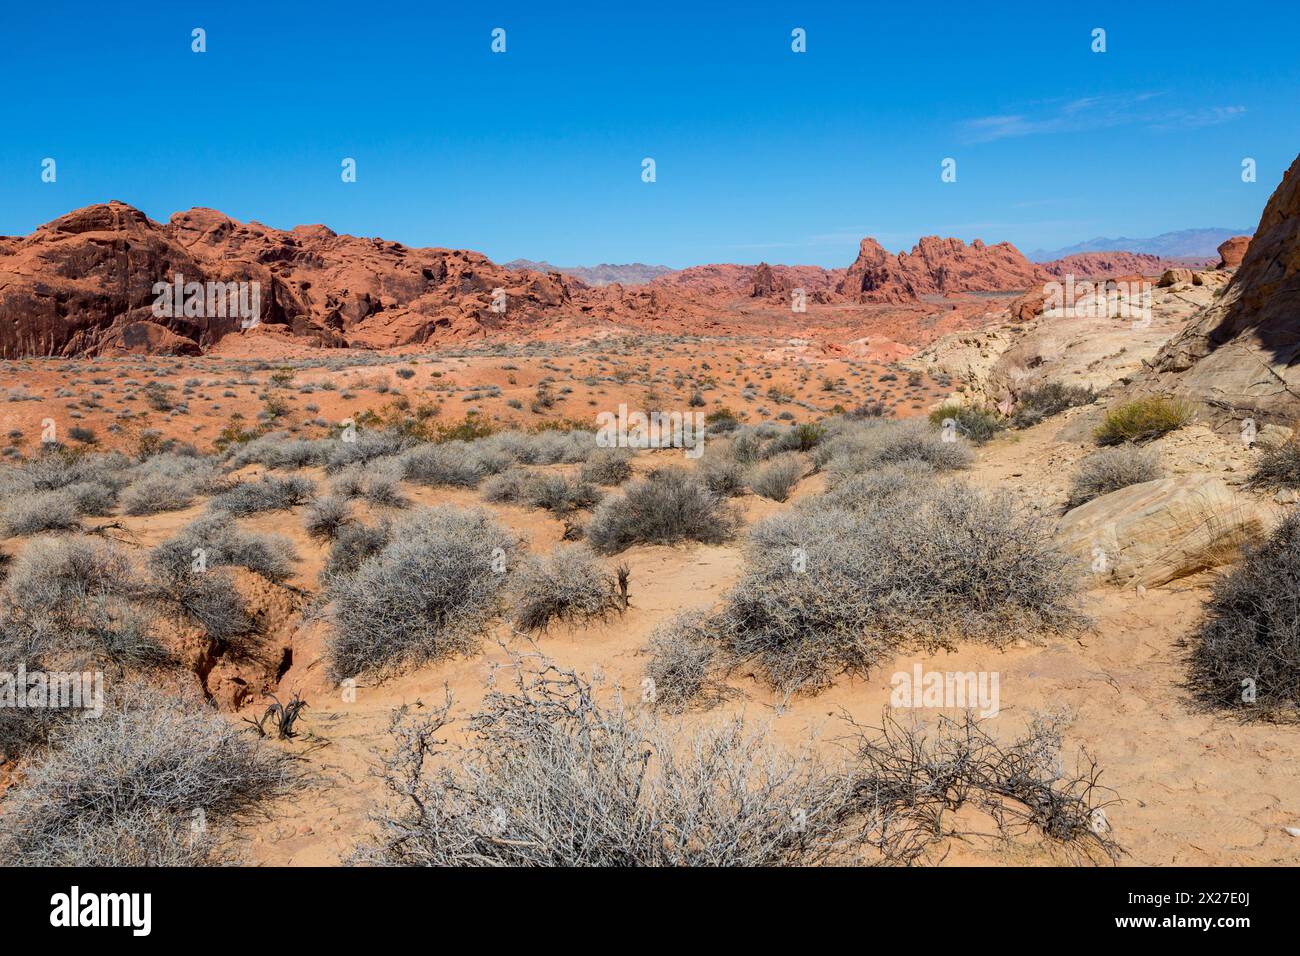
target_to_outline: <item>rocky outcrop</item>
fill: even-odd
[[[783,287],[776,278],[771,268],[767,263],[762,262],[755,268],[752,283],[752,288],[750,294],[751,298],[764,298],[783,292]]]
[[[1264,520],[1253,503],[1229,489],[1221,479],[1204,475],[1190,475],[1139,483],[1093,500],[1068,512],[1058,523],[1057,538],[1064,547],[1088,563],[1094,573],[1105,580],[1124,586],[1156,586],[1233,561],[1243,545],[1258,540],[1264,533]]]
[[[1072,275],[1078,278],[1119,278],[1130,275],[1157,276],[1171,268],[1202,268],[1209,263],[1204,261],[1164,257],[1150,254],[1117,251],[1081,253],[1037,264],[1039,268],[1048,275],[1058,278]]]
[[[232,219],[215,210],[198,208],[177,214],[164,226],[120,201],[77,210],[0,247],[0,358],[88,354],[119,350],[191,355],[252,324],[285,325],[294,335],[322,345],[389,347],[441,338],[465,338],[503,327],[533,324],[568,303],[571,291],[561,276],[506,270],[473,251],[405,247],[401,243],[339,235],[319,224],[285,231]],[[178,301],[170,316],[155,314],[156,283],[174,284],[180,276],[187,303],[191,288],[202,291],[203,303],[191,310]],[[234,308],[216,308],[210,283],[220,290],[242,283],[257,292],[254,322]]]
[[[1268,203],[1240,264],[1223,294],[1166,344],[1131,389],[1132,394],[1172,393],[1200,404],[1204,411],[1222,424],[1229,419],[1254,418],[1260,423],[1269,420],[1287,422],[1300,418],[1300,161],[1297,157]]]
[[[979,239],[967,245],[958,238],[922,237],[910,253],[891,254],[870,236],[862,240],[857,258],[838,287],[841,294],[856,302],[904,303],[918,301],[922,296],[966,292],[992,292],[1022,290],[1042,281],[1044,273],[1031,263],[1010,242],[987,246]]]
[[[1234,270],[1241,265],[1251,240],[1251,236],[1236,236],[1224,241],[1218,248],[1220,260],[1216,268]]]
[[[751,296],[756,286],[767,282],[767,278],[760,279],[760,274],[770,274],[772,283],[777,291],[803,288],[811,301],[833,301],[835,288],[846,274],[844,269],[827,269],[815,266],[771,265],[762,262],[757,266],[730,264],[712,264],[693,266],[658,277],[649,284],[651,288],[698,296],[717,295]]]
[[[997,316],[1001,322],[985,322],[984,327],[941,336],[903,363],[906,367],[951,380],[959,392],[952,397],[960,401],[1010,408],[1024,390],[1049,382],[1082,386],[1099,391],[1140,374],[1146,362],[1153,360],[1163,345],[1183,328],[1187,321],[1215,299],[1214,286],[1189,284],[1173,288],[1152,287],[1145,295],[1142,277],[1133,276],[1110,280],[1059,285],[1059,302],[1051,299],[1044,288],[1034,289],[1017,299]]]

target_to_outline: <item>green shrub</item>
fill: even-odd
[[[1189,423],[1192,419],[1194,410],[1192,406],[1180,399],[1163,397],[1148,397],[1124,403],[1108,411],[1102,423],[1095,431],[1095,439],[1099,445],[1113,445],[1125,442],[1142,443],[1156,439]]]

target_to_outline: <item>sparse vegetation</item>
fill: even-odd
[[[1047,382],[1024,390],[1019,396],[1012,418],[1012,424],[1017,428],[1026,428],[1073,407],[1091,404],[1096,398],[1094,390],[1088,387],[1051,382]]]
[[[1118,447],[1106,448],[1085,458],[1073,480],[1066,509],[1072,509],[1096,498],[1131,485],[1161,478],[1164,473],[1157,454],[1153,450],[1124,445]]]
[[[497,615],[508,572],[516,557],[517,541],[485,511],[438,508],[414,511],[395,525],[388,542],[376,553],[362,561],[353,574],[332,576],[333,630],[328,642],[329,669],[337,680],[371,670],[383,671],[466,651],[477,644],[487,623]]]
[[[1263,544],[1247,552],[1237,566],[1216,581],[1197,630],[1191,639],[1191,691],[1203,703],[1230,711],[1243,717],[1294,721],[1300,717],[1300,513],[1292,512],[1282,521]]]
[[[640,542],[666,544],[689,540],[705,543],[721,543],[733,535],[739,519],[720,498],[682,469],[670,468],[653,471],[644,478],[629,483],[621,493],[609,497],[597,507],[586,529],[588,541],[599,553],[614,554]]]
[[[1193,408],[1181,399],[1162,397],[1149,397],[1131,401],[1120,405],[1107,412],[1102,423],[1095,432],[1095,439],[1099,445],[1114,445],[1126,442],[1143,443],[1154,440],[1189,423],[1193,416]]]
[[[525,558],[515,577],[513,587],[515,596],[509,616],[518,629],[529,632],[545,631],[553,621],[582,621],[601,617],[619,608],[615,581],[586,546],[576,545],[561,548],[544,558],[532,556]]]

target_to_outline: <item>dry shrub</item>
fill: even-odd
[[[245,516],[272,511],[288,510],[309,500],[315,494],[315,484],[308,479],[298,476],[281,477],[266,475],[255,481],[245,482],[215,496],[209,502],[210,511],[237,516]]]
[[[1066,509],[1072,509],[1096,498],[1132,485],[1161,478],[1164,474],[1158,455],[1152,450],[1127,445],[1104,449],[1085,458],[1073,480]]]
[[[645,670],[646,677],[652,681],[654,705],[670,712],[679,712],[693,706],[708,707],[723,700],[727,695],[723,678],[726,666],[718,639],[708,615],[699,611],[683,612],[656,628],[649,641],[646,651],[649,658]]]
[[[201,556],[203,566],[210,568],[226,565],[244,567],[274,582],[282,582],[292,574],[297,555],[291,542],[285,537],[246,531],[224,514],[207,514],[197,519],[180,532],[151,550],[148,560],[150,571],[164,582],[181,581],[195,573],[196,558]]]
[[[311,537],[324,540],[333,540],[344,526],[354,520],[350,502],[345,498],[334,496],[326,496],[314,500],[308,507],[304,515],[304,528]]]
[[[712,544],[720,543],[732,537],[739,522],[738,516],[717,496],[683,470],[671,468],[653,471],[644,478],[629,483],[621,493],[605,499],[596,509],[586,528],[587,539],[596,551],[606,554],[616,553],[638,543],[666,544],[689,540]]]
[[[519,544],[487,511],[445,507],[415,511],[394,526],[389,542],[377,553],[364,560],[354,573],[332,579],[333,631],[328,641],[329,671],[335,679],[349,678],[369,669],[381,671],[440,658],[474,648],[490,620],[497,614],[509,567]]]
[[[512,688],[491,692],[471,720],[472,739],[465,749],[451,749],[444,740],[451,700],[428,716],[401,711],[394,715],[392,731],[397,741],[384,775],[393,803],[376,818],[378,833],[358,848],[356,862],[389,865],[482,866],[747,866],[837,862],[855,843],[853,828],[842,820],[849,796],[849,782],[809,754],[798,760],[772,747],[737,720],[702,730],[690,738],[627,710],[619,700],[600,704],[591,685],[573,673],[542,665],[519,673]]]
[[[1017,428],[1028,428],[1071,407],[1091,404],[1096,398],[1096,392],[1090,387],[1048,382],[1024,390],[1018,397],[1011,423]]]
[[[355,573],[366,560],[381,551],[389,542],[391,535],[391,526],[385,521],[373,526],[356,523],[344,525],[336,536],[320,576],[322,584],[328,586],[338,579]]]
[[[1256,463],[1249,480],[1250,486],[1257,488],[1267,488],[1271,489],[1300,487],[1300,441],[1292,439],[1272,448],[1266,449]]]
[[[132,482],[122,492],[121,501],[123,512],[128,515],[141,516],[179,510],[189,506],[197,495],[211,491],[220,482],[220,472],[215,462],[203,458],[173,454],[160,454],[146,459],[134,469]]]
[[[627,449],[617,448],[597,448],[582,466],[580,472],[580,477],[583,482],[610,487],[620,485],[631,477],[632,471],[630,462],[632,455]]]
[[[880,420],[843,423],[839,431],[816,449],[814,460],[817,467],[826,469],[828,487],[833,487],[842,480],[884,467],[912,462],[928,465],[937,472],[967,468],[973,459],[969,443],[961,436],[953,436],[955,440],[945,441],[943,435],[934,431],[923,421],[912,420],[900,422]]]
[[[21,781],[5,795],[6,812],[0,818],[0,855],[11,864],[41,866],[144,866],[193,865],[215,862],[211,832],[242,816],[259,801],[284,791],[294,778],[286,758],[262,746],[203,704],[194,691],[169,693],[135,681],[122,688],[101,718],[62,723],[49,754],[24,766]]]
[[[957,719],[941,716],[933,727],[899,719],[887,711],[879,728],[857,727],[851,746],[856,805],[876,809],[880,823],[871,831],[875,849],[890,863],[933,865],[942,861],[953,838],[966,842],[989,836],[990,829],[983,822],[973,830],[960,830],[963,808],[978,811],[981,821],[990,821],[999,841],[1038,836],[1072,863],[1117,863],[1123,852],[1111,835],[1104,811],[1119,802],[1112,791],[1100,785],[1101,770],[1087,752],[1080,752],[1074,771],[1066,771],[1062,757],[1061,715],[1034,715],[1024,733],[1005,745],[988,733],[987,724],[968,712]]]
[[[864,672],[911,640],[931,649],[962,639],[1004,644],[1018,637],[1072,631],[1085,622],[1074,606],[1079,582],[1070,559],[1053,542],[1049,526],[1002,494],[989,494],[961,484],[942,486],[931,483],[859,510],[815,505],[773,517],[755,527],[748,542],[746,571],[718,614],[715,629],[735,660],[752,662],[767,681],[787,691],[824,687],[843,671]]]
[[[753,492],[761,497],[780,502],[788,500],[790,493],[803,476],[805,468],[802,460],[796,453],[785,453],[756,468],[749,478],[748,483]]]
[[[1300,513],[1291,512],[1260,546],[1248,551],[1236,567],[1216,582],[1191,643],[1191,689],[1203,703],[1233,711],[1243,717],[1294,720],[1300,715]]]
[[[743,494],[746,488],[746,466],[730,456],[730,448],[726,447],[716,450],[712,444],[696,466],[693,473],[696,479],[715,495],[722,498],[734,497]]]
[[[459,440],[442,444],[427,444],[418,446],[406,452],[400,460],[402,478],[415,483],[433,487],[444,486],[474,488],[481,482],[487,472],[471,444]]]
[[[557,549],[544,559],[529,555],[513,576],[514,599],[509,617],[519,629],[530,632],[545,631],[554,620],[583,621],[601,617],[619,608],[615,580],[586,546],[577,545]]]
[[[619,697],[599,697],[594,687],[576,675],[543,661],[519,670],[510,687],[491,691],[471,721],[467,744],[456,748],[448,744],[451,698],[428,714],[397,711],[391,727],[395,742],[383,774],[391,802],[375,816],[376,832],[354,852],[353,862],[386,865],[487,866],[767,866],[859,863],[892,865],[939,861],[949,841],[977,836],[957,829],[967,806],[982,812],[999,838],[1036,836],[1076,861],[1114,861],[1121,852],[1097,818],[1108,804],[1091,760],[1074,775],[1061,772],[1060,736],[1053,724],[1039,721],[1011,745],[999,745],[973,717],[941,723],[936,733],[890,720],[880,732],[858,727],[844,758],[830,763],[809,747],[791,753],[773,746],[738,717],[696,727],[659,723],[652,712],[630,712]]]
[[[43,664],[57,669],[140,666],[161,662],[167,658],[153,633],[151,617],[140,603],[144,591],[136,582],[137,575],[125,550],[102,537],[77,536],[35,538],[15,561],[0,593],[0,644],[6,660]]]

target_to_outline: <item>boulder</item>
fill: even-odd
[[[1269,423],[1258,429],[1254,442],[1255,446],[1267,449],[1274,449],[1282,446],[1291,440],[1295,431],[1290,427]]]
[[[1165,270],[1158,281],[1157,285],[1162,288],[1166,288],[1180,284],[1193,282],[1193,274],[1192,270],[1184,268],[1174,268]]]
[[[1245,543],[1260,539],[1265,531],[1263,518],[1252,501],[1233,492],[1221,479],[1204,475],[1186,475],[1140,483],[1100,497],[1068,512],[1060,520],[1056,533],[1061,544],[1087,562],[1098,577],[1123,586],[1156,586],[1233,561]]]
[[[1220,258],[1217,268],[1221,270],[1234,270],[1240,266],[1250,243],[1251,236],[1235,236],[1226,240],[1217,247]]]

